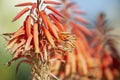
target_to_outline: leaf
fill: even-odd
[[[34,23],[33,28],[33,38],[34,42],[35,50],[36,53],[40,53],[39,46],[39,37],[38,33],[39,35],[38,28],[38,24],[36,23]]]
[[[30,2],[24,2],[26,3],[21,3],[14,6],[16,7],[26,6],[30,6],[34,3]]]
[[[52,7],[50,6],[46,6],[46,8],[52,11],[58,15],[62,17],[64,17],[61,13]]]
[[[21,11],[13,18],[12,22],[16,21],[17,20],[24,14],[30,10],[28,7],[26,8],[25,8]]]
[[[61,5],[61,4],[62,3],[53,1],[45,0],[44,3],[46,4],[50,4]]]
[[[18,56],[9,61],[7,64],[9,67],[11,64],[11,63],[21,58],[27,58],[27,56],[23,55],[18,55]]]
[[[26,63],[30,64],[32,62],[28,60],[21,60],[17,65],[16,69],[16,73],[17,73],[20,66],[23,62]]]
[[[46,37],[50,43],[53,48],[56,48],[54,41],[51,34],[50,33],[46,28],[42,27],[42,29],[44,32]]]

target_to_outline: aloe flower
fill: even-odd
[[[25,62],[26,63],[30,64],[30,65],[32,69],[32,80],[47,80],[51,79],[51,76],[56,78],[51,72],[51,66],[52,62],[57,61],[63,61],[61,57],[62,56],[66,55],[65,52],[68,52],[73,50],[74,48],[73,44],[75,40],[75,36],[68,32],[66,32],[63,26],[59,20],[58,17],[55,17],[56,15],[64,19],[64,15],[62,15],[59,11],[55,9],[51,6],[47,5],[48,4],[60,5],[61,4],[60,2],[45,0],[37,0],[37,2],[29,2],[21,3],[14,6],[19,7],[26,7],[21,11],[14,17],[13,22],[14,22],[19,19],[22,15],[28,12],[29,12],[22,25],[18,30],[12,33],[8,33],[2,34],[9,37],[8,43],[6,47],[12,54],[13,55],[13,59],[8,62],[8,65],[11,65],[11,63],[19,59],[23,58],[18,64],[16,70],[17,72],[21,63]]]
[[[65,5],[61,8],[61,12],[66,16],[64,20],[60,18],[64,26],[65,30],[69,31],[70,32],[76,36],[75,49],[74,48],[73,52],[68,52],[66,53],[70,55],[65,55],[65,56],[61,58],[63,58],[65,62],[55,62],[51,65],[54,66],[52,70],[52,73],[59,77],[62,80],[72,80],[87,79],[87,75],[89,74],[88,68],[94,65],[93,59],[92,58],[88,51],[89,46],[86,36],[92,37],[92,33],[84,26],[81,24],[88,24],[89,22],[85,19],[79,16],[81,14],[85,14],[85,12],[77,9],[78,7],[77,5],[72,2],[70,2],[66,0],[61,0],[63,3]],[[74,16],[73,14],[74,12]]]
[[[114,35],[110,33],[113,29],[113,28],[108,26],[107,23],[107,21],[105,19],[105,14],[102,13],[98,16],[96,24],[96,28],[92,30],[92,32],[94,36],[92,40],[90,46],[91,44],[91,49],[90,51],[91,57],[92,55],[96,62],[99,63],[97,67],[96,65],[96,70],[94,67],[93,69],[91,73],[92,73],[93,78],[98,79],[112,80],[116,80],[116,77],[120,77],[120,76],[117,76],[116,75],[114,71],[114,69],[117,73],[117,75],[119,75],[120,73],[119,74],[120,68],[117,66],[120,66],[120,58],[118,50],[116,46],[116,42],[117,44],[118,42],[117,40],[119,36],[118,35]],[[94,73],[93,71],[98,71],[96,72],[100,74],[98,74]],[[118,67],[115,67],[116,66]]]

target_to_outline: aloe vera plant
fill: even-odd
[[[6,47],[6,49],[7,49],[12,53],[13,57],[8,63],[8,65],[11,65],[11,63],[19,59],[24,58],[19,62],[17,66],[16,71],[18,71],[20,64],[24,62],[24,63],[28,63],[31,67],[32,68],[31,72],[32,76],[32,80],[50,80],[52,76],[53,77],[57,78],[51,73],[51,63],[57,60],[63,61],[62,60],[60,57],[66,55],[62,52],[67,52],[72,50],[74,47],[72,46],[74,42],[75,38],[71,33],[65,31],[60,21],[58,21],[56,20],[58,20],[57,16],[54,20],[48,15],[57,15],[62,18],[64,18],[64,15],[63,15],[57,10],[51,6],[47,5],[48,4],[60,5],[61,4],[60,2],[45,0],[38,0],[35,2],[29,2],[21,3],[14,6],[19,7],[26,7],[15,16],[12,21],[14,22],[20,18],[20,17],[26,13],[28,13],[21,27],[16,31],[12,33],[8,33],[2,34],[9,37],[8,43]],[[49,10],[51,12],[46,12]],[[57,21],[57,24],[54,22]],[[60,25],[62,26],[59,26]]]
[[[119,36],[117,35],[115,35],[111,33],[110,32],[115,29],[113,27],[109,27],[106,20],[105,19],[105,15],[106,14],[102,13],[97,17],[96,28],[92,30],[92,32],[94,36],[90,45],[91,45],[91,49],[90,51],[91,57],[92,55],[94,59],[99,63],[98,66],[97,65],[94,69],[93,67],[94,71],[96,67],[97,68],[96,71],[97,71],[98,68],[98,72],[96,73],[100,73],[99,74],[93,73],[93,70],[92,73],[94,74],[94,78],[96,79],[109,80],[117,80],[116,75],[115,76],[114,74],[114,70],[117,70],[118,74],[117,75],[119,75],[120,73],[119,74],[120,68],[119,70],[118,66],[120,66],[120,59],[118,50],[116,46],[118,42]],[[115,66],[117,62],[117,66],[116,68]]]
[[[16,68],[16,73],[17,73],[21,64],[24,63],[29,64],[31,68],[31,72],[32,76],[31,80],[85,80],[119,80],[120,76],[120,59],[118,50],[116,47],[117,40],[119,36],[118,35],[114,35],[110,33],[108,33],[114,29],[112,28],[107,25],[107,21],[105,19],[105,14],[101,13],[97,18],[95,28],[91,29],[84,26],[90,23],[88,21],[79,15],[84,14],[85,14],[85,12],[78,9],[79,7],[74,3],[67,0],[62,0],[58,1],[52,0],[37,0],[34,2],[26,2],[15,5],[15,7],[24,7],[24,9],[19,12],[13,19],[12,22],[14,22],[18,20],[25,14],[27,14],[24,21],[23,22],[19,28],[19,29],[14,32],[8,33],[4,33],[2,36],[6,39],[8,43],[7,44],[6,49],[10,51],[12,55],[12,59],[6,64],[9,66],[18,59],[19,61]],[[58,6],[58,5],[62,5],[63,6]]]

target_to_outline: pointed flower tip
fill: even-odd
[[[17,20],[24,14],[30,10],[27,6],[26,8],[25,8],[21,11],[13,18],[12,22],[16,21]]]
[[[46,0],[43,2],[46,4],[50,4],[61,5],[63,3],[59,2],[58,2]]]
[[[36,50],[35,53],[38,54],[41,52]]]
[[[16,4],[15,7],[19,7],[26,6],[30,6],[34,3],[30,2],[28,2],[24,3]]]
[[[50,6],[46,6],[46,8],[52,11],[61,17],[64,18],[64,15],[59,12],[59,11],[54,8]]]
[[[13,22],[15,22],[14,18],[12,21]]]

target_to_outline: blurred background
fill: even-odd
[[[103,12],[105,13],[107,18],[105,19],[108,19],[110,23],[109,25],[114,27],[116,29],[111,33],[115,34],[120,35],[120,4],[120,0],[69,0],[72,1],[79,5],[80,10],[82,10],[86,12],[86,13],[87,14],[82,16],[87,19],[90,23],[87,27],[94,27],[94,24],[97,17],[99,13]],[[5,62],[6,64],[11,58],[11,56],[9,52],[5,50],[6,41],[1,37],[0,38],[0,80],[29,80],[31,78],[30,71],[30,67],[26,64],[22,64],[19,69],[18,74],[15,73],[16,65],[18,61],[14,63],[9,67],[5,66]],[[21,2],[30,1],[34,1],[32,0],[0,0],[0,34],[2,34],[8,32],[14,32],[16,30],[21,26],[25,16],[22,17],[22,18],[15,22],[11,22],[12,18],[23,8],[17,8],[13,6],[16,4]]]

